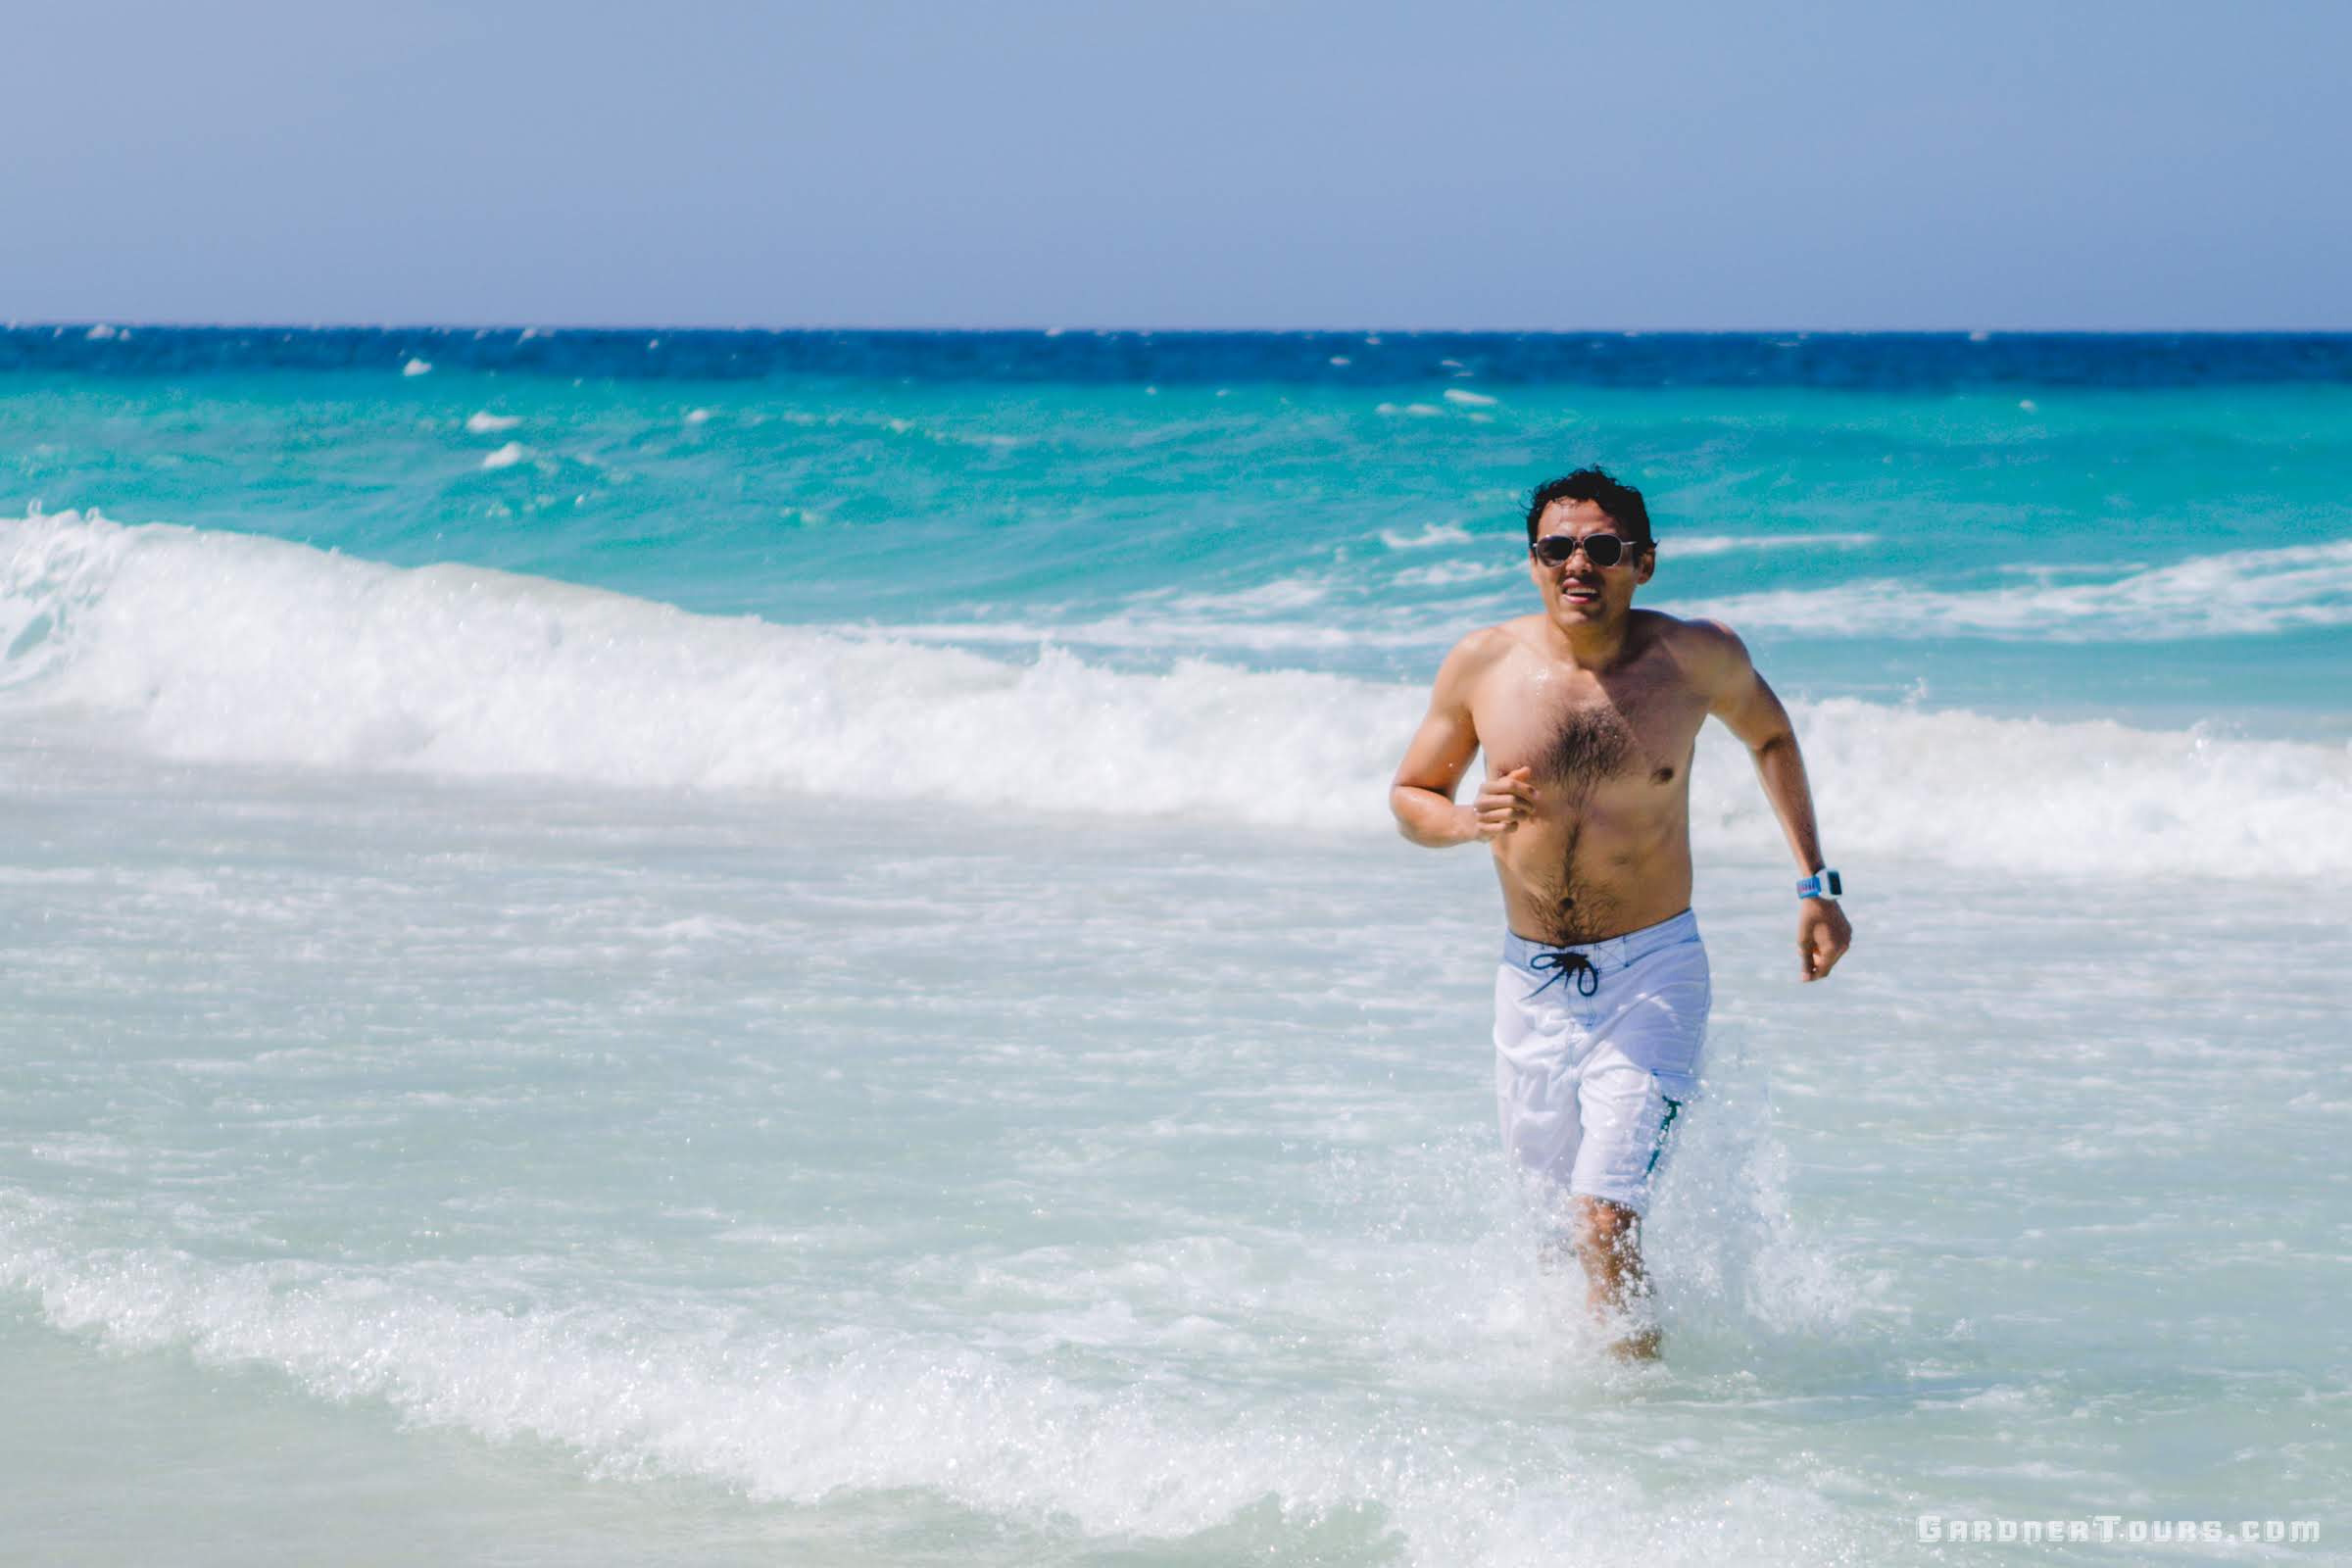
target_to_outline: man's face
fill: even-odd
[[[1614,566],[1598,567],[1582,549],[1560,565],[1548,565],[1530,550],[1530,572],[1544,600],[1547,617],[1563,628],[1611,623],[1627,615],[1636,587],[1648,581],[1654,569],[1654,552],[1646,547],[1626,553]],[[1616,525],[1594,501],[1552,501],[1539,519],[1538,542],[1550,535],[1579,540],[1594,534],[1613,533],[1624,539],[1629,531]]]

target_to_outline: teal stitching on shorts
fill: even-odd
[[[1682,1102],[1669,1099],[1665,1099],[1666,1112],[1660,1123],[1653,1147],[1653,1152],[1644,1172],[1645,1179],[1654,1172],[1665,1151],[1667,1135],[1681,1107]]]

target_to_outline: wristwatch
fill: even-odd
[[[1840,872],[1833,869],[1825,869],[1796,883],[1798,899],[1817,898],[1834,901],[1842,895],[1842,881]]]

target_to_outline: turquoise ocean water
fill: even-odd
[[[83,326],[0,333],[0,1360],[16,1396],[0,1558],[61,1561],[1411,1563],[1991,1560],[2000,1547],[1919,1544],[1916,1516],[2321,1521],[2324,1544],[2165,1544],[2169,1560],[2319,1560],[2352,1535],[2348,1006],[2352,1004],[2352,338],[272,332]],[[1672,1344],[1663,1369],[1616,1369],[1544,1275],[1494,1149],[1486,1006],[1500,917],[1482,858],[1412,851],[1389,829],[1384,786],[1451,639],[1529,606],[1520,514],[1532,484],[1591,461],[1646,490],[1662,549],[1644,603],[1733,623],[1795,711],[1861,941],[1830,986],[1796,989],[1786,851],[1736,748],[1702,746],[1693,806],[1718,1000],[1706,1097],[1652,1227]],[[2036,1548],[2036,1560],[2130,1561],[2119,1544]]]

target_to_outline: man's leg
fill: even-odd
[[[1597,1316],[1634,1325],[1626,1335],[1611,1346],[1612,1352],[1624,1359],[1654,1359],[1659,1353],[1662,1339],[1656,1325],[1645,1322],[1650,1289],[1640,1252],[1640,1216],[1634,1209],[1601,1198],[1575,1197],[1573,1243],[1588,1281],[1588,1301]]]
[[[1580,1082],[1580,1109],[1586,1132],[1571,1179],[1571,1238],[1588,1281],[1590,1302],[1597,1315],[1627,1328],[1611,1349],[1627,1359],[1647,1359],[1658,1355],[1661,1336],[1650,1315],[1651,1288],[1641,1251],[1641,1220],[1680,1107],[1653,1074],[1631,1063],[1613,1044],[1599,1050]]]

